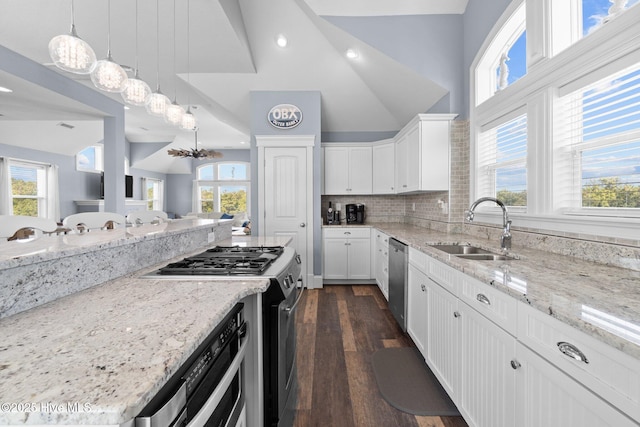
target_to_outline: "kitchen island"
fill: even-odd
[[[162,260],[123,274],[118,266],[113,267],[121,273],[120,277],[55,298],[46,304],[38,304],[0,320],[1,341],[0,348],[0,424],[128,425],[186,359],[239,301],[247,301],[268,288],[269,278],[220,277],[201,280],[173,280],[145,278],[141,276],[169,262],[201,251],[203,247],[218,245],[254,245],[279,246],[288,244],[289,238],[229,237],[225,221],[205,220],[169,222],[164,229],[137,227],[76,237],[94,241],[81,248],[68,245],[68,236],[56,236],[53,241],[42,240],[22,244],[37,243],[43,250],[31,255],[25,252],[13,257],[5,245],[1,265],[9,270],[39,271],[42,264],[91,256],[98,265],[108,264],[114,253],[137,254],[145,242],[155,244],[155,256]],[[169,242],[185,242],[179,249],[166,247]],[[212,231],[223,238],[209,243]],[[180,254],[166,260],[174,251]]]

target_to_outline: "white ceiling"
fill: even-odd
[[[185,0],[175,0],[178,9],[174,16],[174,1],[159,0],[159,40],[157,34],[156,0],[138,0],[138,62],[141,77],[155,90],[158,80],[163,93],[183,105],[191,104],[199,123],[198,140],[204,148],[249,148],[249,92],[256,90],[269,91],[294,90],[322,92],[322,131],[397,131],[416,113],[426,111],[447,93],[444,89],[322,19],[322,15],[351,16],[414,14],[463,13],[468,0],[362,0],[349,2],[328,0],[190,0],[191,13],[187,17]],[[19,140],[21,146],[71,155],[83,146],[102,140],[95,123],[100,114],[52,93],[38,89],[0,71],[0,86],[13,88],[12,94],[0,93],[0,144]],[[0,44],[42,64],[51,66],[47,48],[49,40],[56,35],[68,32],[70,24],[70,0],[2,0],[0,19]],[[184,173],[184,161],[166,155],[167,148],[191,148],[195,142],[193,133],[177,129],[146,113],[143,107],[130,107],[125,116],[125,135],[133,143],[167,142],[166,146],[132,167],[168,173]],[[135,1],[130,0],[111,0],[111,51],[115,61],[133,67],[136,61]],[[100,59],[106,56],[108,1],[75,1],[75,21],[78,35],[91,45]],[[275,46],[277,34],[285,34],[290,44],[284,49]],[[357,60],[348,60],[344,54],[348,48],[356,49],[360,55]],[[90,79],[60,72],[89,86]],[[77,127],[72,130],[56,126],[61,120]],[[43,145],[43,135],[52,141]],[[120,101],[120,95],[108,95]]]

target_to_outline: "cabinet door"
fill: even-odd
[[[456,386],[458,379],[459,366],[458,347],[459,340],[460,314],[458,310],[458,301],[456,297],[444,289],[430,278],[427,280],[427,299],[428,303],[427,322],[427,362],[430,367],[444,388],[455,401]]]
[[[406,136],[407,146],[405,155],[406,157],[406,191],[414,191],[421,190],[420,182],[421,154],[421,148],[420,131],[418,125],[409,131]]]
[[[427,120],[420,123],[421,128],[420,143],[422,144],[421,167],[420,171],[421,177],[420,189],[433,191],[438,190],[444,191],[449,190],[449,154],[450,124],[449,120]]]
[[[407,139],[406,135],[399,138],[396,143],[395,175],[396,189],[396,193],[402,193],[408,191],[407,186]]]
[[[388,143],[387,144],[379,145],[373,147],[373,158],[372,165],[373,184],[372,194],[395,194],[395,143]]]
[[[324,194],[331,195],[349,194],[348,190],[349,186],[348,180],[349,178],[349,158],[348,147],[324,147]]]
[[[353,238],[348,240],[347,244],[348,250],[348,278],[351,279],[370,280],[371,278],[370,266],[371,260],[370,249],[370,239],[366,238]]]
[[[428,277],[413,265],[410,264],[408,268],[407,323],[407,331],[426,360],[427,328],[428,297],[427,288]]]
[[[388,299],[388,255],[387,251],[388,249],[383,246],[378,244],[375,251],[375,258],[373,258],[375,266],[375,278],[378,285],[384,296]]]
[[[324,279],[347,279],[348,272],[347,245],[347,239],[339,238],[325,238],[323,241],[323,258],[324,264],[323,275]]]
[[[366,147],[349,147],[349,181],[348,194],[372,194],[372,149],[371,145]]]
[[[608,426],[615,427],[638,426],[635,422],[628,418],[560,370],[533,352],[522,344],[518,343],[516,348],[517,354],[516,360],[520,365],[516,371],[517,383],[517,394],[516,398],[518,419],[514,425],[525,427],[554,426],[573,427],[603,427]]]
[[[461,327],[460,332],[460,379],[458,397],[458,406],[465,416],[470,425],[500,427],[518,426],[515,417],[515,392],[516,374],[510,363],[516,356],[516,339],[497,326],[482,315],[460,301],[459,307]]]

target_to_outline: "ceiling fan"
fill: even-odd
[[[197,131],[195,131],[195,148],[191,149],[169,149],[168,154],[175,157],[187,158],[204,159],[221,158],[223,157],[223,153],[214,150],[202,149],[198,149]]]

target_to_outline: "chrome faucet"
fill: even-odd
[[[503,231],[500,240],[501,249],[506,252],[507,250],[511,249],[511,244],[512,236],[510,232],[510,228],[512,221],[508,219],[508,215],[506,207],[503,202],[495,198],[489,197],[482,197],[473,202],[467,211],[465,212],[467,221],[472,222],[474,218],[474,210],[480,203],[488,201],[493,202],[500,206],[503,212]]]

